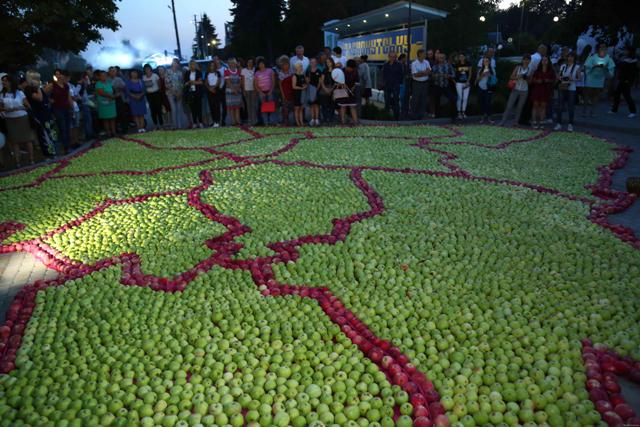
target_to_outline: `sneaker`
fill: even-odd
[[[569,132],[573,132],[574,128],[573,130],[573,125],[569,124],[567,127],[567,131]]]
[[[200,123],[198,127],[202,129],[203,127],[204,129],[204,127],[203,123]]]
[[[553,119],[547,119],[543,122],[546,124],[553,124]]]
[[[467,118],[466,113],[462,112],[462,118],[465,119]]]
[[[562,128],[561,124],[559,123],[557,123],[554,128],[555,131],[560,131]]]
[[[627,117],[631,119],[636,117],[636,113],[630,113]]]
[[[608,114],[617,114],[617,111],[610,110],[609,112],[608,110]]]

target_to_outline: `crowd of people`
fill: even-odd
[[[367,55],[346,59],[340,47],[326,48],[315,56],[307,57],[303,46],[296,46],[293,56],[283,55],[270,65],[262,56],[248,59],[214,57],[203,70],[198,62],[191,60],[185,68],[176,58],[169,67],[122,70],[117,66],[95,71],[90,67],[84,72],[74,76],[63,70],[55,70],[52,82],[42,82],[38,72],[29,71],[19,78],[3,73],[0,101],[1,130],[7,137],[16,165],[20,165],[22,156],[27,155],[30,163],[34,163],[34,142],[38,143],[44,157],[54,157],[74,150],[81,138],[89,140],[97,136],[109,137],[130,132],[133,124],[137,132],[142,133],[149,129],[180,129],[224,126],[228,124],[317,126],[323,123],[359,124],[363,103],[368,104],[374,89]],[[564,110],[568,112],[567,130],[573,131],[575,107],[580,98],[585,116],[594,116],[593,106],[600,99],[606,84],[618,71],[611,112],[617,113],[621,97],[625,98],[631,118],[635,116],[636,108],[630,92],[638,71],[634,48],[628,47],[615,62],[603,44],[592,54],[588,52],[580,58],[567,48],[557,60],[551,61],[546,45],[541,45],[533,55],[524,55],[508,77],[506,84],[510,92],[499,125],[518,123],[540,128],[554,121],[556,131],[562,128]],[[384,108],[395,119],[420,119],[446,116],[454,120],[465,120],[471,92],[476,92],[482,122],[493,123],[491,105],[498,83],[494,48],[489,48],[478,61],[469,61],[465,54],[447,55],[439,50],[418,50],[416,59],[410,62],[405,54],[390,53],[380,70],[377,87],[384,92]]]

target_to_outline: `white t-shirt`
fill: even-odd
[[[334,68],[331,73],[331,76],[335,83],[340,84],[345,84],[345,77],[344,73],[341,69],[337,68]]]
[[[153,73],[152,73],[150,77],[144,75],[142,78],[147,93],[154,93],[161,89],[160,88],[158,83],[160,78],[157,74]]]
[[[17,90],[15,94],[7,92],[7,93],[0,95],[5,109],[11,109],[23,107],[23,102],[26,97],[24,93],[20,90]],[[27,112],[24,108],[19,110],[8,112],[1,113],[7,118],[16,118],[28,115]]]
[[[208,72],[207,77],[207,81],[209,86],[212,87],[216,87],[216,84],[217,86],[219,80],[222,80],[223,82],[223,79],[219,79],[218,76],[217,72]]]
[[[244,90],[246,91],[250,91],[255,90],[254,87],[254,74],[255,70],[246,68],[242,68],[241,74],[244,78]]]
[[[576,77],[580,70],[580,66],[574,63],[571,67],[564,63],[560,68],[560,77],[566,78],[567,76],[570,80],[570,83],[568,87],[568,91],[576,91]]]
[[[296,54],[294,56],[290,58],[290,61],[291,69],[295,70],[295,66],[298,62],[302,63],[303,71],[305,74],[307,70],[309,65],[309,60],[310,59],[305,56],[301,57],[303,58],[298,58]]]
[[[529,69],[531,73],[535,72],[535,70],[537,70],[539,64],[542,59],[542,56],[537,52],[531,55],[531,60],[529,65]]]
[[[341,63],[343,68],[344,67],[346,66],[347,58],[343,55],[338,57],[338,56],[333,55],[332,58],[335,64]]]
[[[423,76],[417,77],[413,75],[431,69],[429,61],[425,59],[422,62],[417,59],[411,63],[411,71],[413,80],[420,82],[428,81],[429,76]]]

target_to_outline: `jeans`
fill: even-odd
[[[385,87],[384,91],[385,107],[385,111],[389,111],[391,108],[395,120],[399,120],[400,116],[400,86],[394,87]]]
[[[528,97],[528,91],[522,91],[514,89],[512,90],[508,99],[506,107],[502,117],[501,124],[505,124],[509,119],[515,108],[515,121],[518,122],[522,113],[523,108]]]
[[[170,104],[171,112],[172,126],[175,128],[184,128],[183,122],[184,112],[184,108],[182,102],[182,97],[177,97],[175,94],[167,93],[167,96]]]
[[[614,99],[612,107],[612,112],[617,112],[619,107],[620,101],[621,96],[623,96],[628,106],[629,112],[633,114],[637,112],[635,103],[630,93],[631,87],[630,83],[626,81],[620,81],[618,84],[614,93]]]
[[[427,105],[428,91],[428,81],[418,81],[414,80],[412,83],[412,90],[411,107],[414,119],[419,120],[423,118],[426,110]]]
[[[117,124],[120,128],[120,132],[126,134],[129,129],[129,111],[128,104],[120,97],[116,97]]]
[[[151,118],[154,124],[155,125],[163,126],[162,107],[162,103],[161,94],[159,90],[151,93],[147,93],[147,98],[151,115]]]
[[[202,98],[200,94],[193,94],[189,102],[189,107],[191,112],[191,116],[193,125],[202,124]]]
[[[433,97],[436,104],[436,109],[440,104],[440,100],[442,96],[446,97],[448,101],[449,115],[454,121],[456,117],[456,113],[455,106],[457,97],[449,85],[444,87],[436,85],[433,86]]]
[[[273,113],[269,113],[261,112],[263,123],[265,126],[268,125],[276,124],[277,120],[277,116],[275,112]],[[274,97],[273,94],[269,95],[268,93],[262,93],[260,97],[259,103],[261,107],[263,102],[274,101]]]
[[[65,109],[53,108],[53,111],[60,134],[59,140],[62,144],[64,148],[66,153],[68,153],[70,148],[70,131],[71,125],[72,113],[70,109]]]
[[[490,117],[491,113],[491,105],[492,97],[493,93],[489,90],[480,88],[479,91],[479,99],[481,111],[483,117]]]
[[[460,113],[466,113],[467,106],[470,90],[470,86],[466,83],[462,83],[456,82],[457,100],[457,111]]]
[[[212,121],[214,123],[220,123],[221,116],[220,95],[219,90],[215,90],[217,92],[213,93],[211,91],[207,91],[207,98]]]
[[[254,89],[250,91],[244,91],[244,97],[246,105],[248,122],[251,125],[255,125],[257,122],[257,93]]]
[[[558,124],[562,124],[562,117],[565,104],[567,107],[569,118],[569,124],[573,125],[574,121],[574,113],[575,107],[576,91],[568,90],[559,90],[559,96],[556,114],[556,121]]]
[[[85,139],[93,139],[93,124],[91,108],[86,104],[81,106],[81,115],[83,123],[84,133]]]

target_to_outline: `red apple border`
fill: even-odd
[[[95,173],[58,175],[70,162],[88,151],[82,150],[59,162],[55,168],[27,184],[5,188],[0,191],[36,186],[51,178],[79,177],[115,174],[142,175],[155,174],[163,171],[199,166],[224,158],[234,161],[238,165],[215,169],[220,170],[236,169],[255,164],[272,163],[287,166],[313,167],[332,170],[345,169],[350,171],[350,178],[368,200],[370,210],[333,221],[333,229],[329,235],[305,236],[292,240],[267,244],[277,254],[250,260],[238,260],[232,258],[243,246],[234,239],[252,230],[234,218],[220,213],[213,207],[201,201],[200,194],[214,183],[210,171],[204,170],[200,172],[201,185],[191,189],[148,194],[120,200],[105,200],[88,213],[37,239],[0,247],[0,252],[27,251],[32,253],[47,265],[61,272],[63,276],[50,281],[40,281],[24,287],[18,294],[8,310],[6,323],[0,329],[0,372],[11,372],[28,321],[35,307],[36,293],[41,289],[62,284],[67,281],[119,263],[123,271],[121,281],[124,285],[148,286],[155,290],[172,292],[180,291],[201,272],[206,272],[215,265],[227,268],[250,271],[254,281],[264,296],[295,295],[316,300],[327,315],[360,350],[384,372],[391,383],[398,385],[408,392],[414,407],[414,420],[428,425],[432,418],[440,424],[447,423],[438,393],[424,374],[415,368],[396,346],[378,337],[326,287],[310,287],[278,283],[270,265],[274,263],[295,260],[299,257],[299,245],[315,243],[334,244],[345,239],[352,224],[384,212],[383,200],[362,177],[362,171],[367,170],[447,176],[529,188],[536,191],[586,203],[592,206],[589,219],[595,223],[609,229],[622,239],[639,248],[638,239],[629,229],[607,223],[607,215],[627,208],[636,199],[632,195],[610,189],[613,170],[624,166],[631,150],[627,148],[616,148],[618,155],[610,165],[599,167],[599,178],[596,184],[588,187],[597,198],[614,202],[595,205],[593,200],[564,193],[550,188],[512,180],[503,180],[473,175],[451,162],[458,158],[455,154],[434,148],[433,145],[466,144],[491,149],[503,149],[513,144],[536,141],[548,136],[548,131],[527,138],[510,140],[496,145],[491,145],[462,141],[436,141],[436,139],[463,136],[463,132],[451,127],[453,134],[420,139],[415,146],[440,155],[439,163],[450,171],[446,172],[407,168],[403,169],[371,166],[324,165],[305,161],[285,162],[273,158],[294,148],[302,138],[294,138],[285,146],[269,154],[252,156],[242,156],[219,150],[222,147],[263,138],[262,134],[248,128],[242,128],[253,137],[209,147],[157,147],[140,139],[122,138],[153,150],[202,150],[217,156],[202,161],[144,171],[114,171]],[[227,232],[205,243],[215,254],[173,279],[160,278],[142,273],[139,255],[125,254],[100,261],[90,266],[69,259],[42,241],[50,236],[76,226],[114,205],[143,202],[148,198],[187,195],[188,203],[208,218],[227,227]],[[9,223],[0,224],[0,237],[4,238],[22,228],[23,224]],[[329,138],[333,136],[316,136],[306,131],[303,139]],[[89,149],[102,145],[94,142]],[[594,352],[586,351],[587,357]],[[416,140],[405,136],[399,138]]]

